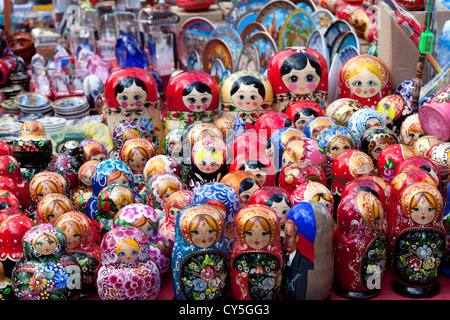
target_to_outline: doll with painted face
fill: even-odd
[[[231,172],[230,172],[223,177],[220,182],[224,183],[230,186],[238,193],[240,201],[240,208],[247,206],[252,195],[256,190],[260,189],[262,185],[256,176],[246,171],[242,170],[236,170]]]
[[[309,100],[319,103],[324,109],[328,104],[328,67],[325,59],[320,53],[313,49],[305,47],[290,47],[277,52],[271,59],[267,70],[268,78],[272,85],[274,94],[274,98],[272,106],[273,110],[284,112],[290,103],[299,100]]]
[[[176,300],[224,300],[227,294],[229,273],[228,264],[228,260],[223,249],[224,221],[220,211],[209,205],[201,204],[188,206],[180,212],[175,222],[175,244],[172,253],[172,282],[174,294]]]
[[[385,127],[386,125],[385,121],[381,113],[373,109],[369,108],[365,108],[355,112],[351,117],[348,123],[348,128],[354,137],[357,142],[359,148],[359,142],[362,136],[366,130],[372,127],[379,126]]]
[[[84,157],[83,162],[85,162],[91,160],[95,160],[100,162],[104,160],[108,159],[108,153],[107,148],[103,144],[98,141],[90,139],[83,139],[80,143],[83,149]]]
[[[289,104],[285,112],[285,114],[294,122],[294,127],[303,131],[307,122],[317,117],[325,116],[324,110],[322,106],[315,102],[306,100],[296,101]]]
[[[95,168],[100,162],[96,160],[91,160],[86,162],[81,165],[78,171],[78,181],[79,181],[78,185],[72,192],[71,199],[76,206],[78,207],[81,212],[86,213],[86,207],[88,199],[92,196],[92,190],[91,179],[95,172]]]
[[[437,137],[429,135],[427,135],[420,138],[416,141],[414,142],[412,146],[414,151],[417,156],[427,156],[427,154],[431,147],[432,147],[436,144],[443,142],[442,140]]]
[[[161,276],[161,287],[165,284],[170,277],[170,264],[171,252],[173,247],[173,243],[169,243],[168,239],[160,235],[159,229],[160,227],[160,216],[154,209],[147,205],[138,203],[130,204],[122,208],[115,214],[112,227],[116,228],[120,226],[129,226],[134,227],[142,231],[149,240],[150,248],[150,258],[156,262],[159,268]]]
[[[9,278],[5,276],[5,272],[4,267],[2,262],[0,260],[0,294],[1,300],[14,300],[13,282]]]
[[[279,219],[275,211],[264,205],[253,204],[241,209],[236,216],[235,229],[235,238],[231,252],[230,263],[230,281],[232,295],[235,300],[277,300],[280,292],[282,280],[283,259],[283,255],[280,238],[280,232]]]
[[[55,193],[59,193],[64,195],[69,198],[71,197],[70,189],[70,185],[67,179],[61,174],[56,172],[46,171],[41,171],[32,178],[29,185],[30,197],[35,207],[46,195]]]
[[[145,184],[144,169],[148,161],[157,154],[157,150],[154,144],[150,141],[146,139],[142,138],[134,138],[126,141],[122,146],[119,153],[119,159],[128,165],[132,171],[134,178],[135,190],[139,193],[142,189]]]
[[[58,218],[55,222],[55,226],[61,229],[66,236],[67,242],[67,250],[78,262],[83,270],[82,279],[82,286],[81,297],[87,296],[96,293],[94,278],[95,278],[95,272],[101,260],[100,248],[93,240],[91,221],[86,215],[80,212],[71,211]]]
[[[69,140],[64,143],[60,148],[59,153],[60,154],[71,156],[75,158],[78,163],[78,165],[81,165],[83,158],[84,153],[83,152],[83,148],[80,143],[76,140]]]
[[[325,110],[325,115],[331,119],[335,121],[340,125],[346,127],[348,126],[348,123],[352,115],[358,110],[363,109],[363,105],[358,101],[354,99],[346,98],[341,98],[335,100],[329,104]]]
[[[361,54],[347,60],[342,67],[339,76],[339,89],[338,98],[349,98],[357,100],[365,107],[376,108],[378,103],[381,99],[389,94],[391,81],[390,72],[386,64],[380,59],[374,56],[366,54]]]
[[[37,224],[45,223],[49,223],[55,225],[55,221],[61,216],[70,211],[74,211],[74,206],[71,200],[66,196],[62,194],[58,193],[52,193],[44,196],[37,206],[36,213],[36,220]]]
[[[109,152],[109,157],[113,159],[118,159],[120,150],[122,146],[127,140],[137,138],[143,138],[148,139],[152,142],[152,137],[146,126],[138,121],[132,120],[125,120],[117,125],[114,130],[111,136],[113,143],[113,149]]]
[[[148,239],[142,231],[136,228],[128,226],[118,226],[107,233],[102,241],[100,246],[101,250],[102,261],[97,270],[95,280],[98,293],[101,300],[155,300],[159,293],[161,285],[161,276],[157,264],[150,257],[150,247]]]
[[[236,115],[230,115],[223,115],[219,117],[214,120],[213,124],[217,126],[222,132],[224,140],[228,145],[232,142],[234,138],[240,134],[246,132],[247,128],[246,122],[240,117]]]
[[[406,100],[402,95],[398,94],[394,94],[392,95],[388,95],[380,99],[376,107],[376,110],[381,113],[384,118],[385,118],[386,126],[397,134],[399,134],[401,125],[405,118],[414,113],[415,111],[411,104],[410,100]]]
[[[149,159],[146,164],[143,171],[144,177],[144,181],[148,181],[154,175],[160,173],[166,172],[175,174],[181,177],[182,172],[181,171],[181,166],[177,160],[172,157],[163,154],[161,155],[157,155]]]
[[[407,187],[402,193],[401,200],[397,208],[398,214],[393,226],[392,233],[393,266],[394,278],[392,285],[394,291],[401,295],[416,298],[433,296],[439,292],[439,280],[444,251],[446,246],[446,234],[443,224],[443,199],[437,188],[427,183],[419,182]]]
[[[188,70],[180,73],[172,77],[169,82],[166,89],[167,105],[168,114],[166,122],[166,133],[178,128],[185,128],[196,121],[207,122],[212,122],[217,117],[219,109],[219,88],[213,77],[206,73],[201,71]]]
[[[390,129],[386,127],[380,126],[376,126],[368,129],[364,132],[360,139],[359,144],[359,149],[369,155],[372,159],[375,165],[377,165],[377,161],[382,150],[387,147],[391,145],[399,143],[399,139],[397,135]]]
[[[365,191],[353,191],[343,198],[338,207],[336,215],[336,226],[334,234],[334,252],[335,256],[334,289],[335,293],[346,298],[368,299],[376,296],[381,292],[381,282],[385,272],[387,255],[386,242],[385,212],[381,203],[372,193]]]
[[[162,146],[162,124],[159,103],[159,96],[156,82],[152,75],[145,70],[135,67],[128,67],[119,69],[111,74],[108,78],[105,84],[105,95],[107,110],[108,127],[111,137],[118,124],[125,121],[137,121],[146,127],[149,132],[156,147]]]
[[[80,265],[72,255],[68,254],[66,237],[63,231],[59,228],[50,224],[45,223],[33,227],[26,232],[22,239],[22,243],[24,255],[17,263],[14,268],[12,278],[14,282],[14,292],[16,300],[74,300],[78,299],[81,293],[81,287],[82,271]]]
[[[325,154],[325,150],[320,146],[316,140],[309,138],[304,138],[294,137],[289,139],[283,152],[282,157],[282,168],[294,162],[301,161],[309,161],[317,165],[321,168],[323,168],[326,160]]]
[[[426,135],[425,134],[424,131],[419,120],[419,114],[415,113],[405,118],[401,125],[400,130],[400,134],[399,134],[402,144],[406,145],[411,146],[419,139]]]
[[[334,217],[334,201],[333,196],[330,190],[326,186],[321,183],[313,181],[309,181],[299,185],[290,195],[291,206],[293,206],[297,203],[303,201],[316,201],[323,204],[332,217]]]
[[[263,186],[274,186],[276,181],[276,169],[272,160],[272,159],[265,154],[261,153],[247,153],[242,153],[235,156],[229,167],[230,172],[237,170],[243,170],[251,173],[255,175]]]
[[[271,106],[273,99],[273,95],[271,83],[269,81],[266,77],[258,72],[247,70],[241,70],[230,75],[224,82],[221,87],[221,91],[222,115],[235,115],[242,119],[245,122],[253,125],[262,113],[271,110]]]
[[[286,128],[281,128],[273,131],[270,137],[271,142],[273,146],[274,152],[274,164],[278,174],[283,167],[282,162],[283,151],[285,151],[287,142],[291,139],[298,138],[305,138],[306,136],[300,129],[289,127],[284,127]]]
[[[300,160],[292,163],[283,168],[278,178],[278,186],[281,187],[291,193],[300,185],[309,181],[314,181],[326,185],[326,178],[324,170],[317,165],[309,161],[305,160]]]
[[[323,205],[315,201],[301,201],[292,206],[286,217],[285,230],[285,242],[283,250],[286,256],[283,272],[283,297],[288,300],[322,300],[328,297],[332,287],[334,271],[334,261],[333,238],[334,222],[332,217]]]

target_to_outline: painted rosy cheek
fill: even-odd
[[[204,110],[206,110],[208,107],[208,105],[206,104],[204,104],[200,107]]]
[[[242,107],[243,106],[243,102],[239,101],[238,104],[238,106]]]
[[[142,105],[142,101],[137,101],[136,104],[137,107],[140,107]]]
[[[295,91],[297,89],[297,85],[295,84],[290,84],[289,83],[288,88],[290,91]]]
[[[314,82],[313,83],[309,83],[308,86],[309,91],[311,91],[315,89],[316,85]]]
[[[122,107],[127,107],[128,105],[128,103],[124,101],[121,103]]]
[[[190,104],[188,107],[188,109],[192,111],[196,109],[194,108],[196,108],[194,104]]]
[[[376,93],[375,92],[375,89],[373,88],[372,88],[368,91],[372,94]]]
[[[358,88],[354,91],[358,94],[360,94],[362,92],[361,88]]]
[[[258,102],[253,102],[253,106],[256,106],[254,107],[258,106]]]

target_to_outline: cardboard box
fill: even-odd
[[[413,42],[401,28],[397,23],[394,13],[390,7],[383,1],[379,1],[379,18],[378,41],[378,57],[384,61],[389,68],[391,76],[391,89],[395,90],[400,83],[406,80],[415,78],[418,59],[420,52]],[[436,11],[435,13],[436,23],[435,44],[446,21],[450,19],[450,11],[438,1],[436,1]],[[424,69],[423,80],[426,83],[431,79],[435,71],[433,67],[427,62]],[[424,24],[426,16],[426,11],[409,11],[416,19],[420,25]]]
[[[212,22],[212,23],[216,23],[223,22],[224,16],[222,11],[216,3],[215,5],[211,5],[207,11],[197,12],[188,12],[181,8],[175,5],[171,7],[172,12],[176,13],[180,18],[179,22],[175,26],[176,34],[185,21],[191,18],[196,17],[200,17],[205,18]]]

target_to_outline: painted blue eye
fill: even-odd
[[[239,98],[240,100],[244,100],[245,96],[244,98],[244,95],[240,95]]]
[[[290,81],[294,83],[298,81],[298,77],[296,76],[291,76],[290,79]]]
[[[250,98],[252,99],[250,100],[256,100],[256,96],[254,95],[253,94]]]
[[[372,81],[370,79],[367,84],[369,84],[367,85],[371,87],[375,85],[376,84]]]
[[[357,81],[356,84],[357,87],[361,87],[362,86],[362,82],[361,81]]]
[[[308,82],[312,82],[314,80],[314,76],[310,75],[306,76],[306,81]]]
[[[134,98],[135,100],[139,100],[141,97],[139,95],[135,95]]]
[[[128,98],[127,96],[123,96],[122,99],[123,100],[125,101],[129,99]]]

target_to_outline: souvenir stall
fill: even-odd
[[[0,300],[204,300],[227,301],[250,300],[450,300],[450,1],[440,0],[109,0],[5,0],[0,2],[0,275]]]

